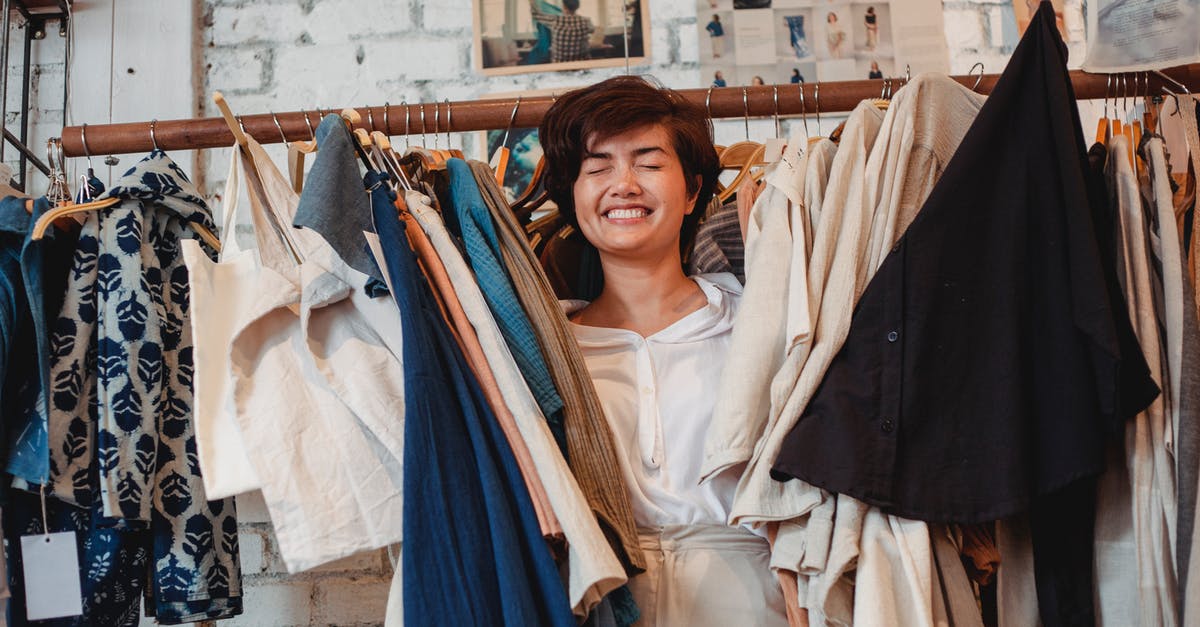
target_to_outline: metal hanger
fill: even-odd
[[[972,87],[971,90],[977,93],[979,85],[984,75],[985,67],[982,62],[975,62],[968,72],[968,76],[974,73],[976,67],[979,67],[979,74],[976,78],[975,82]]]
[[[804,88],[804,82],[802,78],[798,83],[799,98],[802,111],[802,120],[805,131],[806,137],[810,136],[807,121],[807,111]]]
[[[149,133],[153,148],[154,151],[159,151],[160,149],[156,141],[155,128],[157,120],[156,119],[152,119],[149,124]]]

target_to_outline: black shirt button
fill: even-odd
[[[891,252],[895,253],[899,251],[901,246],[901,244],[898,240],[893,247],[892,246]]]
[[[894,331],[890,331],[887,336],[887,340],[892,343],[896,342],[898,339],[898,332]]]
[[[881,423],[881,430],[885,433],[892,433],[895,427],[894,422],[891,418],[884,418]]]

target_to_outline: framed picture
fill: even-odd
[[[475,69],[486,75],[496,75],[623,66],[628,56],[629,64],[642,64],[649,59],[650,24],[646,0],[473,0],[474,54]]]

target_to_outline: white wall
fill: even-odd
[[[70,123],[103,123],[114,122],[216,115],[208,97],[212,90],[223,90],[237,114],[450,99],[469,99],[491,93],[584,85],[621,72],[624,68],[483,78],[471,70],[471,0],[121,0],[77,0]],[[314,571],[290,577],[284,572],[260,498],[240,499],[242,564],[246,585],[246,614],[228,625],[376,625],[382,620],[391,568],[384,551],[356,556]],[[964,73],[979,60],[990,74],[1001,71],[1012,49],[1003,43],[1004,22],[1013,18],[1011,0],[945,0],[944,17],[953,73]],[[652,74],[669,86],[682,88],[700,85],[695,0],[648,0],[652,25],[651,62],[632,71]],[[49,25],[47,39],[36,43],[31,145],[41,155],[46,138],[59,134],[63,122],[62,89],[65,66],[56,24]],[[229,155],[227,150],[212,150],[196,156],[185,151],[174,155],[210,195],[221,192]],[[22,32],[14,31],[10,60],[9,129],[17,128]],[[741,119],[716,123],[718,142],[737,141],[744,133]],[[1082,40],[1081,23],[1076,19],[1082,0],[1067,0],[1068,26]],[[750,133],[761,136],[769,131],[771,120],[754,120]],[[1082,59],[1082,44],[1071,44],[1073,67]],[[455,139],[472,154],[475,143],[470,136]],[[140,155],[122,155],[118,173]],[[31,188],[40,194],[46,183],[36,176]],[[104,179],[101,155],[93,160]],[[87,167],[83,158],[73,160],[72,167]],[[15,165],[11,148],[4,157]]]

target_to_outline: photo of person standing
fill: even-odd
[[[551,62],[555,63],[588,59],[590,55],[589,39],[595,28],[591,20],[584,16],[577,15],[580,5],[580,0],[562,0],[563,15],[554,15],[541,11],[536,0],[530,0],[531,15],[535,21],[548,27],[551,35],[550,48]]]
[[[866,43],[866,49],[873,51],[877,48],[878,44],[879,28],[877,21],[877,15],[873,6],[869,6],[866,10],[864,18],[867,36]]]
[[[827,16],[826,33],[828,50],[831,57],[835,59],[839,59],[843,57],[843,51],[842,47],[846,39],[846,32],[839,23],[838,17],[835,12],[829,12]]]
[[[713,58],[719,58],[724,52],[724,30],[719,15],[714,14],[711,21],[706,26],[706,30],[710,36]]]

